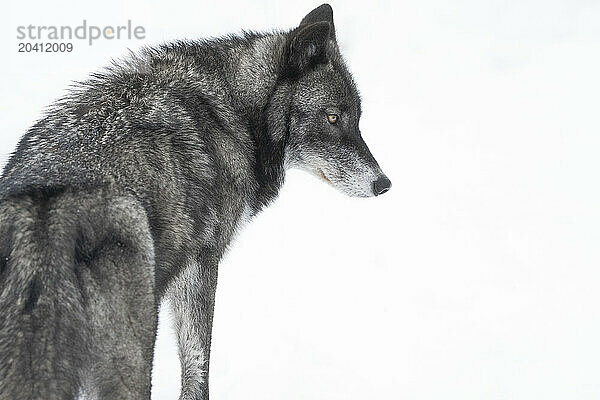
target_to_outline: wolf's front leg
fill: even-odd
[[[207,400],[209,396],[208,384],[210,348],[218,264],[210,262],[197,262],[187,267],[171,285],[168,296],[173,311],[178,340],[179,354],[181,366],[181,380],[182,386],[180,400]]]

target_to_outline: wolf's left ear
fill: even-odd
[[[313,10],[302,19],[300,26],[312,24],[319,22],[328,22],[330,25],[330,38],[335,41],[335,29],[333,19],[333,12],[332,7],[328,4],[323,4]]]
[[[323,21],[306,25],[302,25],[291,33],[288,43],[287,66],[291,75],[300,73],[318,64],[327,63],[327,48],[330,35],[330,23]]]

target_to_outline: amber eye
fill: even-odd
[[[338,120],[339,118],[337,114],[328,114],[327,116],[329,124],[335,124]]]

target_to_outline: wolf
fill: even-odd
[[[142,50],[90,77],[49,108],[45,115],[26,132],[4,169],[0,182],[0,399],[150,399],[151,372],[159,303],[165,298],[173,311],[181,365],[181,400],[207,399],[211,332],[219,261],[239,228],[276,198],[289,168],[303,169],[350,196],[371,197],[384,193],[392,186],[366,145],[360,133],[361,99],[337,45],[332,8],[327,3],[308,13],[294,29],[267,33],[249,33],[203,41],[180,41]]]

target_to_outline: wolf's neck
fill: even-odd
[[[285,147],[287,140],[289,105],[291,90],[289,83],[280,82],[279,76],[287,40],[285,34],[276,33],[267,35],[248,35],[244,38],[233,38],[215,45],[221,62],[214,71],[210,62],[197,58],[199,73],[202,77],[203,89],[212,86],[212,91],[231,107],[236,116],[245,122],[246,131],[254,148],[250,161],[254,168],[255,177],[257,185],[253,207],[255,213],[273,200],[278,194],[284,179],[284,171]],[[206,70],[218,74],[216,78],[205,74]]]
[[[256,178],[259,185],[255,201],[255,212],[266,205],[276,197],[284,180],[284,164],[287,135],[291,89],[288,83],[282,82],[279,78],[286,41],[286,37],[282,33],[253,38],[250,44],[240,49],[233,49],[232,59],[235,60],[232,69],[233,73],[228,77],[232,90],[233,100],[237,109],[243,113],[248,121],[248,126],[255,149]]]

